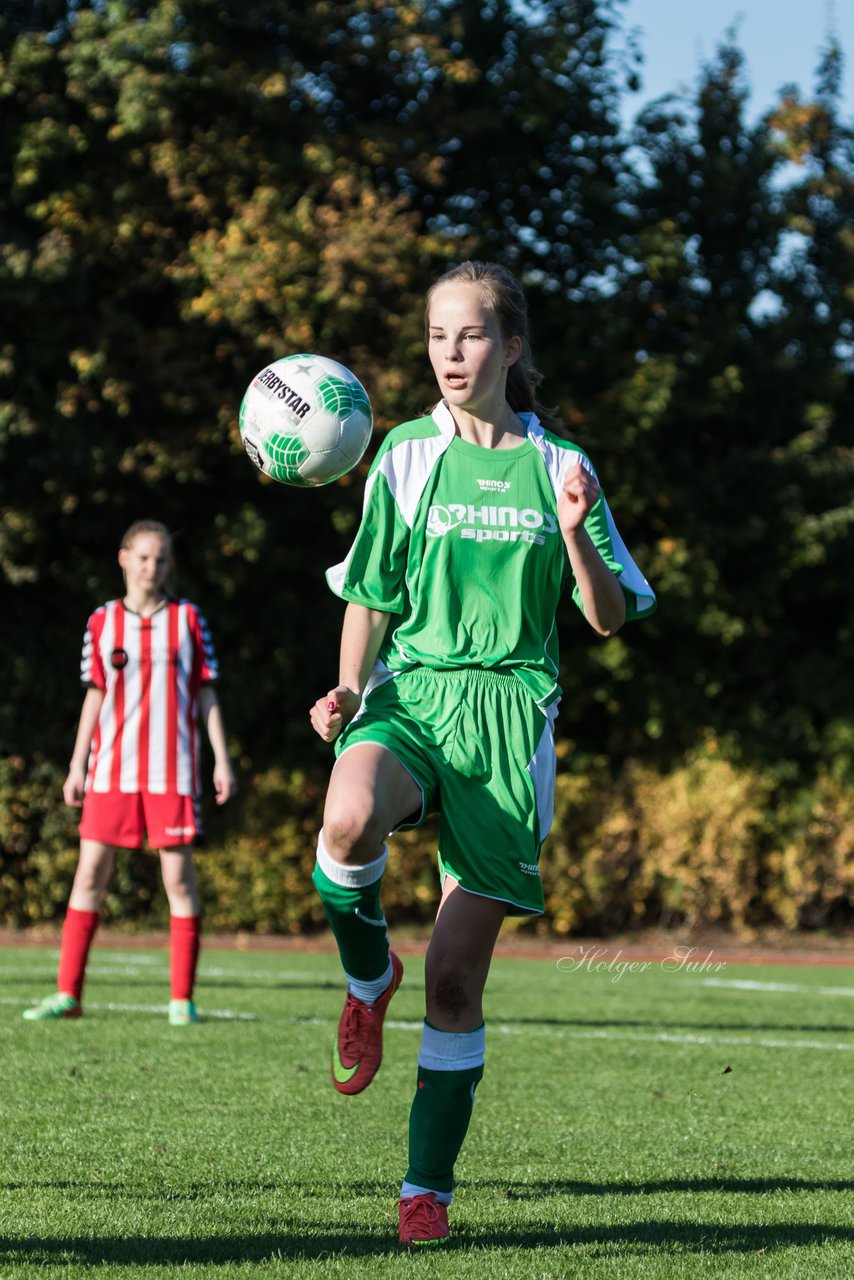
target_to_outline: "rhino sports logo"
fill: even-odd
[[[543,546],[547,537],[558,532],[558,523],[553,513],[539,511],[535,509],[506,506],[453,503],[446,505],[434,504],[427,510],[426,535],[432,538],[443,537],[458,529],[460,538],[480,542],[492,541],[509,543],[522,542]]]
[[[426,531],[428,537],[438,538],[444,536],[461,523],[461,516],[455,516],[449,507],[438,505],[431,505],[428,511]],[[460,509],[455,503],[455,509]]]

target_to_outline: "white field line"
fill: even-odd
[[[854,1043],[841,1043],[807,1040],[791,1040],[746,1036],[723,1036],[687,1033],[622,1031],[609,1029],[555,1028],[551,1026],[538,1027],[531,1024],[519,1026],[487,1022],[488,1031],[504,1035],[541,1036],[572,1040],[621,1040],[659,1043],[698,1044],[777,1048],[817,1049],[821,1050],[854,1051]],[[399,1029],[421,1029],[423,1024],[419,1022],[399,1022],[387,1019],[384,1026]]]
[[[163,950],[152,954],[140,953],[125,953],[111,950],[99,953],[104,957],[108,956],[110,962],[131,964],[137,966],[158,966],[163,963],[166,952],[166,946]],[[59,949],[46,948],[38,952],[39,958],[42,962],[57,964],[60,954]],[[0,964],[0,971],[5,972],[9,971],[5,965]],[[16,959],[21,960],[20,952]]]
[[[153,1005],[113,1002],[99,1003],[86,1000],[85,1010],[99,1011],[103,1010],[135,1013],[168,1014],[168,1004]],[[209,1019],[216,1020],[251,1022],[261,1021],[259,1015],[244,1013],[231,1010],[210,1009],[203,1007],[200,1010],[200,1017],[203,1022]],[[33,1001],[16,997],[0,997],[0,1005],[7,1005],[29,1007]]]
[[[100,953],[106,957],[108,956],[110,962],[121,963],[139,966],[158,966],[162,964],[166,948],[164,945],[163,952],[145,953],[134,952],[128,953],[111,950]],[[53,954],[58,958],[60,953],[57,949]]]
[[[244,970],[210,967],[201,959],[198,971],[198,980],[202,985],[206,978],[245,978],[261,982],[265,980],[271,983],[285,981],[328,982],[333,980],[328,973],[306,970]],[[122,976],[133,977],[141,975],[135,962],[130,961],[126,964],[101,963],[94,956],[87,966],[87,975],[92,976]],[[38,977],[43,974],[55,977],[56,957],[52,964],[46,964],[42,967],[34,965],[23,967],[13,967],[0,966],[0,979],[15,977]],[[154,972],[163,973],[168,972],[168,957],[165,953],[162,957],[147,958],[140,962],[149,968],[145,976],[153,976]]]
[[[206,979],[249,979],[260,983],[295,982],[329,982],[334,980],[328,973],[301,969],[266,970],[250,969],[245,970],[205,965],[203,958],[199,965],[198,980],[202,985]],[[715,988],[774,993],[815,995],[825,997],[854,997],[854,986],[811,986],[795,983],[766,982],[752,979],[729,979],[710,977],[701,980],[701,985]],[[160,973],[168,971],[168,955],[136,958],[128,957],[127,963],[112,963],[123,958],[111,952],[108,963],[100,962],[96,956],[89,962],[88,973],[95,976],[141,977],[139,966],[145,966],[152,975],[155,970]],[[35,977],[42,973],[54,976],[55,962],[42,968],[34,966],[9,968],[0,966],[0,977]]]
[[[110,1002],[102,1004],[87,1002],[86,1009],[105,1009],[111,1011],[151,1013],[168,1013],[168,1005],[150,1005]],[[212,1010],[203,1006],[199,1011],[202,1022],[208,1019],[248,1022],[261,1021],[259,1015],[243,1013],[230,1010]]]
[[[821,986],[816,987],[794,983],[765,982],[760,980],[707,978],[702,981],[702,985],[710,987],[777,993],[854,997],[854,985],[841,987]]]
[[[633,1041],[655,1043],[698,1044],[752,1047],[826,1050],[854,1052],[854,1043],[829,1042],[817,1040],[792,1040],[747,1036],[724,1036],[687,1033],[623,1031],[608,1029],[559,1028],[529,1024],[521,1026],[487,1022],[488,1033],[512,1036],[526,1036],[555,1037],[572,1041],[580,1040]],[[423,1021],[385,1019],[384,1028],[415,1031],[423,1030]],[[333,1020],[319,1017],[292,1016],[286,1020],[294,1024],[315,1026],[330,1025]]]
[[[841,1051],[854,1053],[854,1043],[802,1039],[796,1040],[748,1036],[724,1036],[689,1033],[623,1031],[611,1029],[558,1028],[527,1023],[524,1027],[490,1022],[489,1032],[510,1036],[514,1035],[552,1037],[570,1040],[606,1040],[657,1043],[688,1044]],[[165,1005],[149,1005],[113,1002],[103,1003],[87,1002],[87,1008],[98,1010],[165,1014],[169,1008]],[[230,1010],[211,1010],[202,1008],[201,1017],[220,1020],[261,1021],[258,1015],[242,1013]],[[334,1024],[335,1019],[312,1016],[290,1016],[282,1021],[301,1026],[326,1026]],[[388,1029],[421,1031],[424,1022],[387,1019],[385,1025]],[[0,996],[0,1005],[26,1006],[31,1002],[22,998]]]
[[[104,977],[144,978],[152,980],[168,973],[168,965],[164,964],[160,970],[146,969],[145,971],[136,969],[132,966],[100,966],[96,964],[89,964],[87,968],[87,976]],[[37,969],[33,967],[0,970],[0,980],[8,978],[30,978],[34,981],[56,981],[56,965],[42,969]]]

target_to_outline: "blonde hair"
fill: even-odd
[[[429,315],[432,299],[438,289],[447,284],[472,284],[478,287],[484,304],[496,315],[504,340],[519,336],[522,346],[520,358],[507,369],[506,401],[515,412],[533,412],[548,429],[563,432],[562,424],[555,410],[542,405],[536,398],[536,390],[542,380],[542,374],[534,367],[530,344],[527,302],[522,287],[510,271],[498,264],[469,259],[446,271],[431,287],[426,295],[425,318],[425,331],[429,336]]]

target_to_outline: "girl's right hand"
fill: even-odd
[[[316,701],[310,712],[312,726],[325,742],[333,742],[345,726],[353,717],[359,709],[361,698],[352,690],[345,686],[337,686]]]
[[[63,785],[63,797],[66,805],[77,808],[82,807],[85,788],[85,774],[82,769],[72,766]]]

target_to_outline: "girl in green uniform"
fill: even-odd
[[[447,1237],[454,1167],[471,1115],[475,1089],[483,1073],[485,1042],[482,995],[495,943],[505,915],[543,911],[538,855],[551,823],[555,772],[553,725],[560,694],[555,614],[563,593],[569,589],[587,621],[601,637],[654,610],[656,598],[620,538],[590,462],[579,448],[548,428],[557,426],[534,399],[538,376],[531,365],[525,298],[514,276],[498,265],[467,261],[444,275],[427,294],[426,327],[429,355],[442,397],[431,414],[390,431],[370,471],[361,526],[346,560],[327,573],[331,588],[346,601],[338,682],[310,710],[314,729],[337,747],[313,877],[339,948],[349,987],[332,1056],[332,1083],[342,1093],[357,1094],[371,1082],[380,1064],[384,1013],[402,978],[402,963],[390,949],[379,896],[389,833],[413,826],[438,809],[442,896],[425,963],[426,1011],[409,1132],[409,1162],[399,1201],[401,1242],[420,1245]]]

